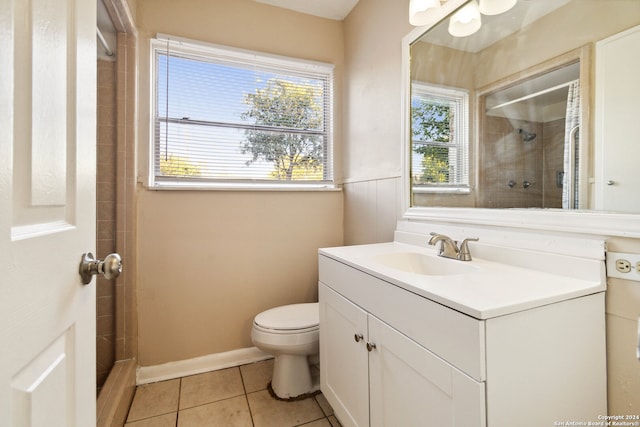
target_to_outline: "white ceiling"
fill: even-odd
[[[303,13],[336,20],[343,20],[351,11],[359,0],[254,0],[254,1]]]

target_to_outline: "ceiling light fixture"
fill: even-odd
[[[481,16],[478,4],[476,0],[472,0],[456,12],[450,19],[448,30],[451,35],[457,37],[466,37],[478,31],[481,26]]]
[[[440,10],[441,6],[440,0],[410,0],[409,11],[409,20],[411,25],[420,26],[428,24],[436,13]]]

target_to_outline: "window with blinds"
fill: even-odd
[[[152,42],[153,96],[153,149],[151,154],[150,185],[156,187],[168,186],[203,187],[235,186],[240,187],[332,187],[332,105],[333,65],[289,58],[160,36]]]
[[[411,151],[411,170],[412,188],[414,192],[455,192],[466,193],[470,192],[469,177],[469,140],[468,93],[463,90],[433,86],[413,81],[411,91],[411,132],[412,136]]]

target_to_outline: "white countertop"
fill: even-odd
[[[554,255],[542,256],[538,253],[532,254],[531,259],[546,265],[534,265],[528,268],[522,266],[525,261],[516,266],[474,257],[473,261],[464,261],[441,259],[453,263],[469,264],[478,268],[471,273],[439,276],[410,273],[386,266],[376,261],[375,257],[387,253],[400,253],[413,252],[436,257],[435,250],[431,247],[423,247],[398,242],[326,248],[319,249],[319,254],[333,259],[414,293],[478,319],[487,319],[607,290],[604,272],[604,265],[603,261],[578,259],[573,266],[571,258]]]

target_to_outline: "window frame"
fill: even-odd
[[[460,154],[458,159],[453,166],[457,171],[461,170],[461,174],[456,172],[457,175],[466,178],[466,182],[457,183],[421,183],[417,184],[413,182],[413,158],[417,155],[414,151],[413,129],[409,129],[410,143],[410,172],[411,188],[413,193],[440,193],[449,194],[453,193],[464,194],[471,193],[470,151],[469,120],[470,108],[469,91],[465,89],[433,85],[420,81],[411,82],[410,111],[414,111],[412,105],[414,97],[427,98],[441,102],[448,102],[455,106],[454,125],[458,130],[454,133],[454,137],[457,142],[449,145],[457,147]],[[437,143],[431,146],[438,146]]]
[[[157,34],[155,38],[150,39],[149,67],[150,77],[150,104],[148,168],[147,186],[152,189],[181,190],[261,190],[294,191],[337,190],[334,171],[334,133],[333,129],[334,119],[334,64],[283,56],[226,46],[161,34]],[[158,90],[157,86],[158,70],[156,59],[158,52],[165,54],[170,43],[170,50],[191,57],[202,57],[232,64],[252,65],[256,63],[284,73],[287,69],[302,72],[313,72],[326,77],[327,91],[327,98],[324,103],[324,115],[326,144],[324,148],[326,157],[324,164],[324,175],[329,177],[321,181],[304,181],[235,179],[193,178],[159,178],[157,172],[156,151],[158,115],[157,106]]]

